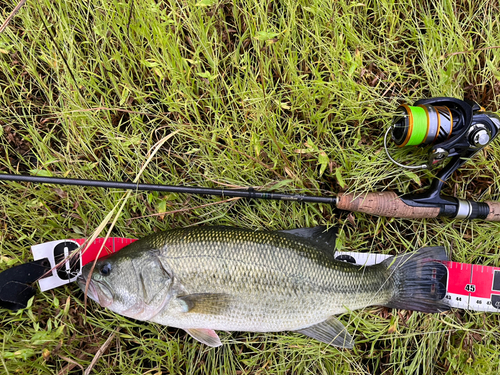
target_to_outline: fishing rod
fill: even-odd
[[[397,115],[385,133],[384,148],[390,160],[401,168],[426,169],[450,159],[445,167],[439,172],[427,190],[420,194],[400,194],[392,191],[374,192],[359,195],[349,194],[339,194],[335,197],[304,195],[257,191],[252,188],[244,189],[217,189],[193,186],[184,186],[141,184],[123,182],[4,174],[0,174],[0,180],[62,185],[71,185],[144,191],[154,191],[255,199],[265,199],[330,204],[342,210],[365,213],[378,216],[402,218],[426,218],[447,217],[457,219],[483,219],[489,221],[500,221],[500,202],[492,201],[478,202],[441,195],[442,188],[446,180],[463,164],[491,142],[498,135],[500,128],[500,117],[493,113],[487,112],[475,102],[446,97],[440,97],[416,101],[413,106],[404,104],[397,108]],[[399,147],[432,145],[427,163],[422,165],[408,166],[398,162],[390,155],[387,143],[389,132],[393,142]]]

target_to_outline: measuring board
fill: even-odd
[[[500,312],[500,267],[494,267],[468,264],[449,261],[440,262],[446,267],[448,275],[447,278],[447,292],[445,296],[451,307],[468,310],[492,312]],[[347,252],[340,252],[338,251],[334,253],[336,259],[367,266],[377,264],[390,257],[391,255],[367,253]]]
[[[36,245],[31,247],[35,262],[45,258],[49,260],[51,269],[51,274],[39,280],[39,285],[42,292],[76,281],[77,277],[81,274],[82,267],[96,259],[111,254],[138,240],[135,239],[115,237],[111,237],[104,241],[104,238],[98,238],[91,244],[87,246],[84,252],[72,258],[59,267],[56,266],[62,262],[74,251],[84,244],[87,239],[58,240]]]
[[[500,267],[483,266],[449,261],[440,262],[447,268],[447,292],[445,296],[451,307],[475,311],[500,312]],[[112,237],[106,240],[99,238],[89,245],[82,254],[65,263],[63,267],[56,268],[57,264],[64,260],[71,252],[77,249],[84,243],[85,239],[62,240],[54,241],[32,246],[32,250],[35,260],[49,258],[52,270],[52,274],[38,281],[42,292],[47,290],[75,281],[83,266],[98,258],[111,254],[136,241],[136,239]],[[366,266],[377,264],[390,257],[390,255],[368,253],[346,252],[336,251],[334,257],[339,260]]]

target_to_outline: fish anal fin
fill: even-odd
[[[228,307],[230,302],[230,295],[222,293],[196,293],[178,297],[177,297],[185,313],[194,313],[214,315],[222,314]]]
[[[186,329],[186,332],[191,336],[198,341],[211,347],[217,347],[222,345],[219,337],[215,331],[210,329],[197,328],[199,329]]]
[[[295,331],[325,343],[336,346],[349,349],[353,348],[354,342],[353,338],[347,331],[344,325],[336,318],[332,316],[323,322]]]

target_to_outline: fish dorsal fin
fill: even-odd
[[[202,343],[203,343],[211,347],[217,347],[222,345],[219,337],[215,331],[210,329],[205,329],[201,328],[199,329],[185,329],[185,331],[195,339]]]
[[[320,249],[327,253],[333,257],[335,250],[337,231],[338,231],[336,227],[332,227],[328,231],[326,226],[317,226],[312,228],[301,228],[289,230],[284,230],[276,231],[277,233],[281,233],[287,236],[293,236],[300,239],[302,241],[312,245],[315,247]]]
[[[230,301],[230,297],[228,294],[220,293],[196,293],[178,297],[177,297],[185,313],[197,313],[202,314],[217,315],[221,314],[228,308]]]
[[[352,336],[347,331],[344,325],[336,318],[332,316],[326,320],[315,325],[295,331],[325,343],[344,348],[353,348],[354,342]]]

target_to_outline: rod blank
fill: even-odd
[[[218,189],[199,187],[146,184],[139,184],[123,182],[80,179],[50,177],[32,176],[8,174],[0,174],[0,180],[46,184],[69,185],[117,189],[144,191],[154,191],[180,193],[200,195],[210,195],[228,197],[240,197],[252,199],[259,199],[282,200],[313,203],[322,203],[335,205],[337,202],[337,197],[327,197],[278,193],[266,192],[259,192],[250,188],[246,190],[224,189]]]

